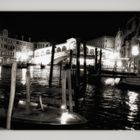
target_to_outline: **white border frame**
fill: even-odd
[[[0,0],[0,11],[140,11],[140,0]],[[11,131],[6,131],[0,130],[0,139],[5,140],[23,140],[27,139],[38,140],[38,139],[63,140],[69,139],[70,140],[79,140],[77,139],[84,140],[102,139],[105,140],[123,140],[125,139],[130,140],[134,139],[135,140],[140,138],[140,131],[96,131],[92,130],[88,131],[78,131],[76,130],[72,131],[66,130],[68,131],[47,131],[49,130],[43,131],[15,131],[9,130]]]
[[[140,1],[138,0],[0,0],[0,10],[5,11],[139,11],[140,9]]]

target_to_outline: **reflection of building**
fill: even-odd
[[[11,38],[8,35],[8,30],[4,29],[0,35],[0,63],[5,64],[11,64],[14,58],[18,59],[17,60],[17,61],[22,62],[26,62],[30,61],[32,56],[33,56],[33,44],[30,42],[25,41]]]

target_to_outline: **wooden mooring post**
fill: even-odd
[[[30,112],[30,93],[31,95],[30,90],[30,84],[31,86],[30,81],[30,72],[31,71],[27,70],[26,75],[26,106],[27,104],[26,108],[27,106],[27,111]]]
[[[102,50],[100,48],[100,53],[99,66],[99,74],[101,74],[102,64]]]
[[[77,46],[76,50],[77,49],[76,63],[76,81],[75,94],[75,107],[77,111],[78,109],[79,104],[78,101],[80,89],[80,59],[79,61],[80,57],[80,39],[76,39],[76,45],[77,43],[76,47]]]
[[[61,81],[62,69],[62,61],[59,65],[60,69],[59,70],[59,86],[61,86]]]
[[[72,95],[72,91],[71,78],[71,69],[69,69],[68,71],[67,69],[68,82],[68,86],[69,100],[69,108],[70,112],[73,112],[73,104]]]
[[[87,77],[87,65],[86,65],[87,51],[86,42],[83,43],[84,51],[84,82],[83,80],[84,84],[83,87],[84,85],[84,90],[83,94],[85,94],[83,96],[85,100],[86,85],[87,83],[86,84],[87,80],[86,81]]]
[[[70,61],[69,59],[69,65],[71,69],[72,62],[72,58],[73,52],[74,51],[70,50],[70,58],[69,56]]]
[[[98,52],[96,47],[95,50],[95,67],[94,65],[95,69],[95,72],[97,72],[97,62]]]
[[[49,87],[52,87],[52,83],[53,73],[53,69],[54,57],[55,49],[55,45],[53,43],[52,47],[51,60],[50,72],[49,79]]]
[[[83,43],[84,51],[84,78],[86,76],[87,70],[86,62],[87,52],[86,42]]]
[[[71,76],[71,72],[72,58],[73,52],[74,51],[70,50],[69,63],[69,67],[67,71],[67,75],[68,79],[67,77],[68,83],[68,91],[69,97],[68,95],[69,99],[68,97],[69,101],[69,111],[72,112],[73,112],[73,106],[72,93],[72,85]]]
[[[12,113],[14,105],[15,94],[16,86],[16,75],[17,63],[15,60],[12,65],[11,76],[11,83],[10,96],[8,108],[7,116],[6,127],[7,129],[11,129],[11,121]]]
[[[63,70],[62,83],[62,106],[61,107],[64,111],[67,110],[67,104],[66,91],[66,70]]]

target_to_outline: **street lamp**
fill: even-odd
[[[139,55],[139,45],[135,45],[133,46],[132,47],[132,51],[131,49],[132,56],[136,57],[137,56]]]
[[[140,50],[139,50],[139,44],[136,44],[132,46],[131,53],[134,60],[134,70],[135,70],[135,58],[137,58],[138,59],[138,56],[140,52]],[[138,65],[137,66],[138,66]],[[138,68],[138,67],[137,67]]]

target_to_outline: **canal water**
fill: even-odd
[[[140,91],[135,91],[124,89],[120,89],[116,87],[113,83],[114,83],[114,79],[110,79],[106,78],[101,80],[101,83],[95,85],[96,81],[92,80],[94,82],[87,83],[86,87],[85,100],[81,98],[79,101],[79,108],[78,113],[84,117],[88,120],[88,123],[83,127],[80,129],[88,130],[92,129],[93,130],[140,130]],[[38,68],[33,66],[32,65],[29,69],[31,76],[31,91],[34,92],[34,91],[39,92],[43,92],[44,87],[48,86],[49,76],[49,71],[50,67],[48,66],[47,68],[43,69]],[[9,93],[10,89],[11,68],[5,68],[0,66],[0,96],[2,99],[5,93]],[[17,76],[16,94],[25,94],[26,92],[26,74],[27,68],[22,68],[24,69],[17,69]],[[59,67],[55,66],[54,68],[53,75],[53,86],[58,86],[59,84]],[[0,108],[3,108],[3,105],[0,100]]]

